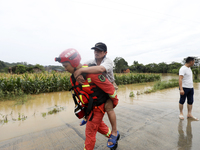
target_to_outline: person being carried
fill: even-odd
[[[193,99],[194,92],[193,85],[193,76],[191,68],[194,64],[194,58],[192,57],[188,57],[187,56],[185,65],[180,68],[179,73],[179,86],[180,92],[179,109],[180,111],[179,118],[183,120],[184,119],[183,112],[183,106],[185,102],[187,96],[187,105],[188,111],[187,118],[190,118],[194,120],[198,121],[199,119],[193,116],[192,113],[192,108],[194,100]]]
[[[96,139],[96,135],[97,131],[102,134],[109,138],[112,136],[112,138],[113,145],[108,147],[110,148],[116,146],[120,136],[119,132],[117,132],[117,136],[115,136],[111,135],[111,131],[108,127],[103,121],[103,117],[105,112],[105,104],[109,96],[112,101],[113,107],[113,108],[117,106],[118,102],[118,100],[116,92],[114,87],[107,78],[106,78],[101,74],[85,74],[84,76],[85,80],[81,86],[76,80],[74,76],[74,72],[77,70],[81,69],[83,67],[80,63],[81,57],[77,50],[71,48],[66,50],[62,52],[58,58],[54,59],[59,62],[64,66],[65,70],[71,73],[70,81],[72,85],[72,90],[73,88],[74,92],[73,96],[75,104],[79,106],[81,110],[84,110],[85,114],[84,114],[88,120],[86,125],[85,134],[86,137],[84,150],[93,150],[95,145]],[[78,99],[78,104],[76,101],[75,103],[77,97]],[[80,118],[84,116],[82,116],[76,115]]]
[[[106,77],[107,77],[109,81],[113,84],[116,90],[118,89],[118,88],[114,80],[113,69],[113,61],[106,57],[107,53],[107,47],[105,43],[99,42],[100,43],[96,43],[94,47],[90,48],[93,50],[94,50],[95,59],[93,60],[88,61],[84,64],[88,64],[92,66],[91,67],[85,68],[80,68],[80,69],[75,71],[74,75],[77,80],[80,84],[83,84],[84,80],[83,76],[80,74],[85,73],[101,73]],[[112,130],[112,134],[113,136],[117,136],[117,128],[116,115],[114,110],[113,109],[112,99],[108,99],[105,105],[105,111],[107,112],[109,120],[111,124]],[[83,121],[79,124],[82,125],[83,125],[88,122],[86,120],[81,120]],[[108,141],[108,146],[110,145],[112,146],[113,144],[110,138]]]

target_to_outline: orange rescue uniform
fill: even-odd
[[[94,106],[88,117],[88,120],[86,125],[85,134],[86,135],[85,144],[84,150],[93,150],[95,145],[96,139],[96,135],[97,131],[102,134],[109,138],[111,134],[111,131],[105,123],[104,124],[103,118],[105,111],[104,107],[105,103],[104,103],[99,106]],[[116,92],[114,87],[110,81],[101,74],[86,74],[86,81],[82,87],[82,90],[84,90],[84,85],[91,84],[93,84],[97,86],[110,96],[109,97],[113,102],[113,109],[118,104],[118,100]],[[90,122],[90,120],[91,116],[92,118]]]

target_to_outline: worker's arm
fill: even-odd
[[[184,91],[182,86],[182,82],[183,76],[181,75],[179,75],[179,82],[180,94],[183,95],[184,95]]]

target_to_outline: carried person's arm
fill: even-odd
[[[184,91],[182,86],[182,82],[183,76],[181,75],[179,75],[179,82],[180,94],[183,95],[184,95]]]
[[[98,73],[102,73],[106,71],[105,67],[101,66],[93,66],[89,67],[81,68],[75,71],[74,73],[74,77],[76,78],[83,73],[93,74]]]
[[[76,80],[79,84],[83,84],[85,81],[82,75],[80,74],[85,73],[102,73],[107,70],[102,66],[90,66],[92,67],[81,68],[77,70],[74,72],[74,76]]]

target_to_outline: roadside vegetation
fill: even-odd
[[[159,90],[161,90],[169,88],[178,87],[179,85],[179,81],[176,79],[172,79],[168,81],[161,81],[163,82],[160,81],[155,83],[153,87],[152,88],[145,91],[144,93],[148,93],[155,92]]]

